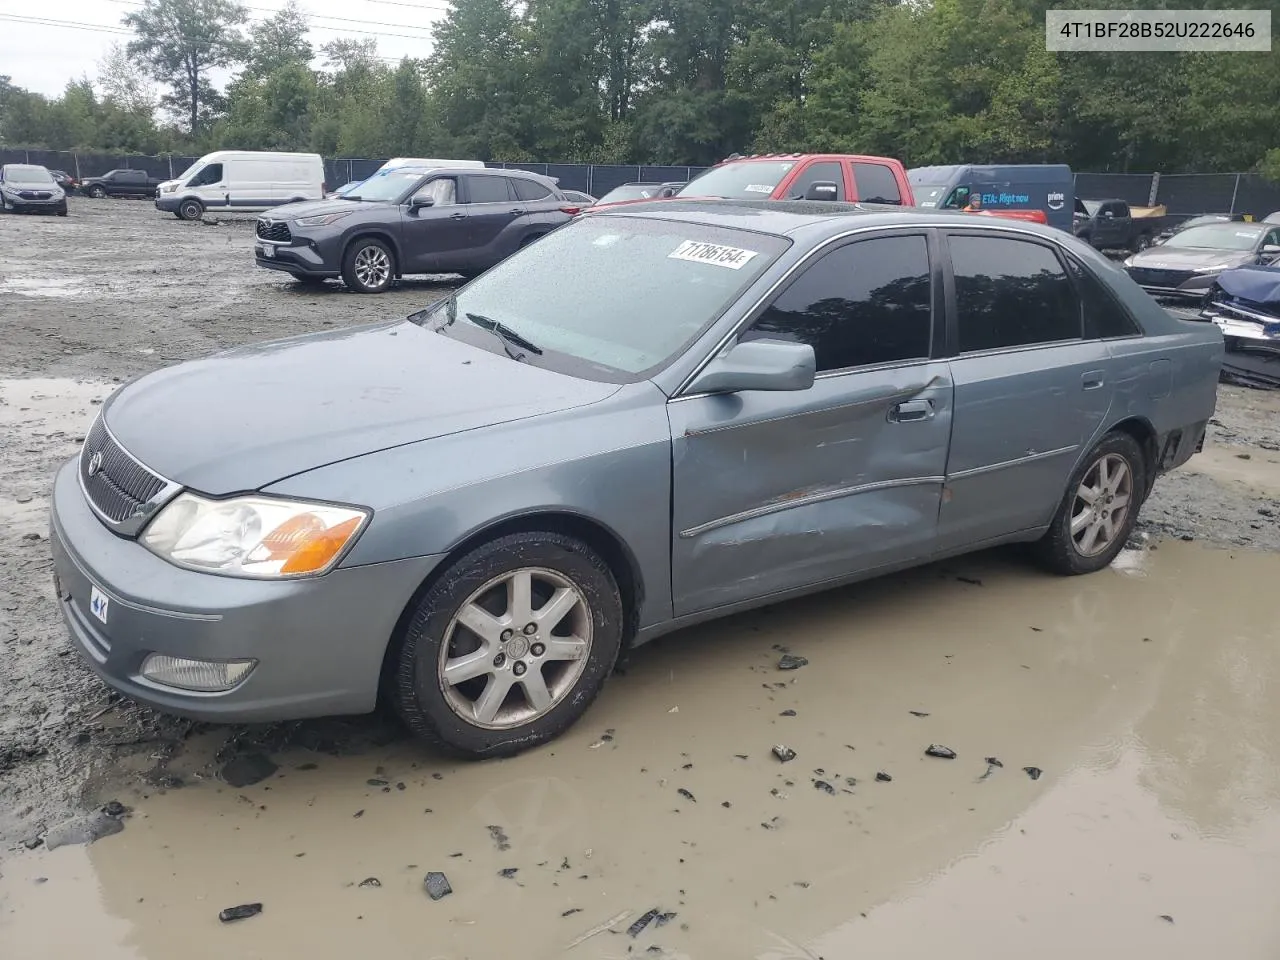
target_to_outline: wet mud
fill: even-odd
[[[1129,550],[1112,570],[1072,581],[1043,576],[1008,554],[989,554],[823,595],[674,635],[643,651],[579,726],[556,744],[511,760],[452,765],[402,740],[346,757],[288,747],[272,754],[277,772],[241,789],[218,779],[217,735],[195,735],[169,766],[188,786],[143,799],[141,787],[124,796],[127,829],[91,845],[25,852],[6,863],[0,881],[0,933],[18,956],[140,958],[308,955],[602,957],[799,957],[922,956],[994,957],[1116,955],[1268,957],[1280,931],[1273,898],[1280,880],[1280,709],[1273,684],[1280,668],[1280,618],[1258,584],[1280,578],[1280,556],[1168,542],[1155,549]],[[263,912],[231,926],[218,921],[221,909],[258,902]],[[809,658],[810,669],[779,672],[778,645]],[[783,736],[797,758],[781,765],[771,749]],[[957,757],[943,762],[924,753],[943,742]]]
[[[108,692],[74,657],[54,605],[47,539],[47,486],[113,388],[144,371],[236,344],[400,315],[448,292],[445,283],[411,283],[382,298],[306,291],[251,264],[249,219],[205,226],[160,217],[146,203],[82,201],[68,218],[0,218],[0,723],[0,953],[21,957],[409,956],[686,957],[832,958],[943,953],[973,958],[1131,954],[1265,956],[1280,937],[1273,896],[1280,873],[1275,694],[1280,622],[1273,600],[1280,559],[1280,394],[1223,386],[1204,453],[1158,483],[1133,541],[1108,572],[1067,580],[1043,576],[1015,550],[982,554],[681,632],[642,649],[574,731],[557,743],[513,760],[456,765],[432,756],[383,716],[254,727],[207,727],[149,712]],[[262,903],[262,912],[223,922],[219,912]]]

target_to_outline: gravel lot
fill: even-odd
[[[1129,648],[1112,648],[1117,636],[1155,640],[1143,654],[1158,658],[1162,677],[1211,674],[1222,666],[1178,647],[1173,612],[1203,618],[1202,629],[1254,640],[1269,628],[1266,612],[1245,614],[1243,605],[1252,594],[1271,597],[1280,549],[1280,395],[1223,386],[1205,453],[1160,482],[1146,506],[1133,549],[1121,555],[1127,570],[1076,581],[1047,580],[1029,572],[1006,550],[683,632],[647,648],[576,733],[539,756],[508,763],[433,767],[394,725],[376,717],[267,727],[205,728],[140,709],[107,692],[71,651],[53,601],[46,530],[46,487],[58,463],[74,454],[98,404],[121,381],[175,362],[243,343],[402,316],[449,292],[449,282],[408,282],[377,298],[347,294],[339,284],[317,292],[255,267],[251,257],[252,218],[190,224],[159,214],[147,202],[73,200],[70,218],[0,217],[0,857],[25,857],[7,876],[22,887],[0,885],[0,938],[5,924],[26,911],[29,884],[54,875],[54,862],[24,851],[21,842],[70,823],[74,833],[88,807],[118,795],[150,812],[129,829],[157,857],[191,817],[226,818],[254,842],[291,863],[317,841],[283,841],[294,836],[293,817],[318,795],[295,785],[238,799],[236,790],[173,790],[183,784],[213,786],[228,759],[263,754],[305,770],[311,755],[338,758],[324,766],[326,790],[363,789],[366,779],[409,780],[407,804],[388,822],[411,834],[423,807],[420,791],[437,791],[429,807],[452,808],[450,829],[485,831],[465,799],[471,789],[521,794],[515,783],[585,792],[573,794],[584,822],[607,831],[609,818],[596,811],[629,801],[602,788],[639,769],[646,778],[640,794],[654,796],[655,810],[640,811],[611,855],[613,860],[583,866],[582,875],[626,874],[628,894],[642,900],[596,905],[573,924],[576,934],[626,907],[683,909],[685,886],[694,900],[693,882],[658,884],[668,900],[656,905],[642,899],[658,893],[649,867],[634,869],[650,845],[670,852],[674,871],[698,842],[731,858],[742,869],[741,898],[724,902],[711,898],[698,909],[708,916],[798,896],[819,881],[829,844],[815,834],[798,848],[815,865],[811,874],[788,859],[786,877],[751,878],[751,871],[778,869],[772,852],[753,857],[762,828],[772,830],[769,810],[731,811],[745,792],[764,784],[783,790],[769,744],[786,740],[803,746],[794,777],[809,804],[813,780],[835,781],[830,768],[873,782],[879,765],[916,763],[929,738],[961,738],[971,732],[966,778],[951,785],[928,779],[928,800],[870,802],[881,811],[873,846],[858,855],[891,858],[907,848],[907,857],[890,868],[869,867],[867,884],[837,871],[828,876],[823,908],[790,907],[813,921],[802,930],[772,918],[760,928],[777,937],[768,956],[817,956],[798,944],[856,915],[837,904],[857,901],[863,910],[964,853],[968,843],[945,844],[939,863],[910,831],[972,834],[974,843],[1023,815],[1038,789],[1012,762],[1000,775],[1015,792],[1001,794],[999,812],[984,808],[982,826],[947,820],[936,805],[950,799],[978,810],[995,787],[974,793],[971,767],[982,748],[1033,716],[1031,729],[1009,735],[1028,753],[1024,760],[1047,767],[1043,756],[1061,757],[1060,768],[1091,764],[1072,745],[1097,743],[1158,709],[1182,718],[1196,694],[1172,679],[1159,697]],[[948,704],[957,720],[939,728],[906,713],[921,704],[912,694],[895,701],[873,683],[858,698],[821,664],[781,680],[810,688],[776,692],[772,664],[780,647],[820,660],[823,653],[854,676],[881,668],[903,687]],[[358,882],[366,868],[365,842],[352,836],[350,818],[364,801],[350,793],[307,829],[319,831],[333,843],[330,867]],[[672,794],[687,781],[699,816],[744,817],[736,845],[705,823],[699,830],[679,834],[680,809],[695,810]],[[440,955],[490,955],[515,943],[501,939],[469,940],[454,926]],[[793,820],[817,816],[809,830],[845,829],[875,815],[849,806],[828,823],[822,817],[796,810]],[[219,955],[193,948],[188,954],[164,938],[147,940],[142,952],[118,955],[152,957]],[[1199,708],[1230,718],[1240,708],[1230,684],[1211,692],[1215,706]],[[698,708],[700,677],[740,717]],[[94,907],[131,920],[140,930],[155,920],[121,901]],[[537,849],[553,865],[584,861],[582,847]],[[547,880],[544,905],[552,918],[575,904]],[[648,944],[622,932],[604,936],[613,957]],[[551,947],[573,938],[558,928],[545,934],[538,928],[538,956],[559,956]],[[841,634],[866,621],[875,623],[866,647],[839,642]],[[953,617],[973,616],[966,643],[937,644],[953,629]],[[877,944],[889,956],[912,924],[889,926]],[[528,854],[516,864],[482,862],[489,878],[497,867],[518,866],[524,879],[536,866]],[[1187,894],[1214,888],[1185,862]],[[1198,779],[1187,788],[1211,791],[1215,772],[1190,765]],[[1205,589],[1230,593],[1240,607],[1215,608]],[[1112,675],[1134,699],[1119,705],[1106,691]],[[1025,644],[1044,633],[1062,644],[1053,654]],[[1045,688],[1021,688],[1031,674],[1048,682],[1049,708],[1039,702]],[[1151,607],[1127,603],[1125,590],[1146,589]],[[1253,871],[1260,890],[1277,881],[1273,867]],[[417,855],[386,849],[402,873]],[[431,770],[447,776],[457,789],[442,797]],[[1068,660],[1076,688],[1051,678]],[[656,744],[645,731],[665,722],[669,734]],[[541,813],[527,823],[522,842],[538,835]],[[732,758],[751,755],[757,785],[748,787],[747,763]],[[1213,557],[1233,557],[1238,563],[1230,577]],[[928,593],[929,603],[905,603],[903,592]],[[1172,952],[1159,940],[1133,942],[1139,948]],[[296,881],[271,874],[277,895]],[[839,938],[827,944],[827,957],[844,956]],[[453,875],[466,874],[463,861],[445,859]],[[777,719],[788,703],[800,712],[797,719]],[[1137,872],[1146,853],[1123,854]],[[510,878],[500,879],[495,896],[515,889]],[[121,883],[133,883],[129,868],[117,863]],[[741,943],[743,950],[763,949],[759,938]],[[517,819],[524,808],[519,801],[504,809]],[[202,900],[207,890],[193,886],[184,892]],[[1273,735],[1256,756],[1271,757]],[[31,912],[56,926],[56,913]],[[397,941],[375,940],[395,955]],[[310,956],[329,956],[318,940]],[[1152,585],[1133,587],[1134,572]],[[192,848],[185,855],[197,859],[209,852]],[[678,942],[679,920],[666,930]],[[1088,887],[1094,878],[1085,872],[1078,881]]]

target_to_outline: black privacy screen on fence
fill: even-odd
[[[1186,217],[1206,213],[1244,213],[1259,219],[1280,210],[1280,185],[1255,174],[1113,174],[1080,172],[1076,174],[1076,196],[1085,199],[1122,199],[1134,206],[1165,205],[1170,216]],[[487,165],[526,170],[556,178],[563,189],[582,191],[598,197],[628,182],[685,182],[705,168],[682,166],[605,165],[566,163],[491,163]],[[0,163],[33,163],[64,171],[80,178],[99,175],[116,168],[143,169],[151,176],[169,179],[179,176],[198,158],[186,156],[151,156],[0,148]],[[325,160],[326,181],[330,189],[367,178],[386,161],[374,158],[329,158]]]

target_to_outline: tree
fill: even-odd
[[[245,55],[245,42],[238,28],[247,21],[247,9],[231,0],[145,0],[143,9],[126,15],[122,20],[138,37],[127,45],[128,54],[143,57],[152,76],[170,89],[161,102],[183,116],[192,138],[198,137],[210,108],[217,103],[218,95],[209,76],[211,70],[241,62]]]
[[[310,28],[309,21],[304,11],[297,5],[296,0],[290,1],[269,19],[254,24],[249,31],[246,74],[259,77],[268,75],[286,64],[297,64],[308,69],[314,56],[313,48],[306,38]]]
[[[157,102],[155,89],[144,69],[132,59],[124,45],[117,43],[109,46],[108,51],[98,63],[98,87],[104,100],[110,100],[124,110],[150,115],[154,112]]]

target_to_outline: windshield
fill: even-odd
[[[3,168],[6,182],[15,183],[49,185],[54,182],[49,172],[43,167],[32,165],[10,165]]]
[[[792,161],[736,161],[711,168],[694,178],[677,192],[678,196],[713,197],[732,199],[767,199],[796,164]]]
[[[947,185],[920,185],[912,184],[912,191],[916,198],[918,206],[923,208],[940,206],[944,198]]]
[[[493,268],[421,317],[423,324],[484,348],[501,351],[503,342],[487,329],[501,323],[508,340],[535,344],[543,353],[523,356],[523,361],[596,381],[625,382],[638,381],[672,360],[788,247],[784,238],[738,230],[621,216],[591,216],[554,231]],[[564,283],[564,264],[574,264],[574,283]]]
[[[1193,227],[1174,234],[1162,246],[1168,248],[1194,248],[1241,251],[1252,250],[1261,234],[1262,227],[1235,223],[1218,223]]]
[[[396,169],[375,175],[344,194],[344,198],[373,201],[397,202],[424,178],[424,172]]]
[[[1079,205],[1083,208],[1085,213],[1090,217],[1095,217],[1101,206],[1102,201],[1092,200],[1079,200]]]
[[[597,203],[608,203],[629,200],[635,200],[653,198],[657,196],[661,189],[662,184],[628,184],[617,188],[609,192],[599,199]]]

